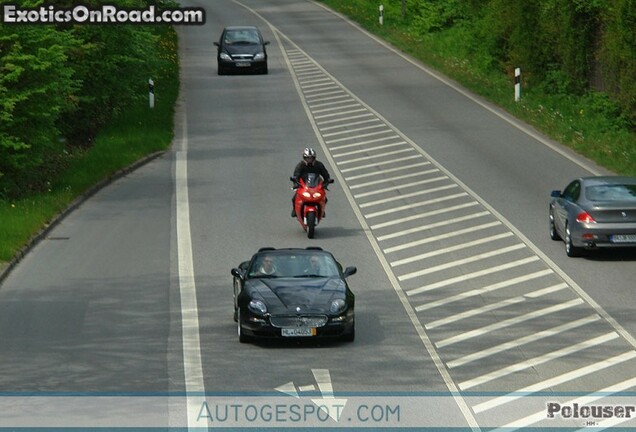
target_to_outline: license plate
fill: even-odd
[[[303,327],[301,328],[285,328],[281,329],[281,334],[285,337],[295,337],[312,336],[316,336],[316,328]]]
[[[631,234],[633,235],[612,235],[610,238],[613,243],[636,243],[636,234]]]
[[[236,62],[236,66],[239,67],[250,67],[251,63],[249,62]]]

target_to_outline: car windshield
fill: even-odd
[[[337,264],[331,255],[319,251],[307,253],[305,251],[298,253],[283,253],[259,254],[254,258],[248,271],[248,277],[253,278],[301,278],[324,277],[335,277],[339,276],[339,272]]]
[[[621,201],[636,202],[636,184],[610,184],[606,185],[591,186],[586,189],[586,198],[591,201]]]
[[[233,45],[234,44],[258,44],[260,41],[258,33],[256,30],[248,29],[243,29],[239,30],[227,30],[224,36],[224,40],[225,44]]]

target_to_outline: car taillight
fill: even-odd
[[[576,221],[580,223],[596,223],[596,222],[590,214],[586,212],[582,212],[577,215]]]

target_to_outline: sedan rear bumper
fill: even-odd
[[[636,247],[636,223],[596,223],[592,224],[582,224],[575,230],[571,233],[573,245],[578,247],[593,248],[633,247]]]

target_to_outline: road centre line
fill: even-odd
[[[453,360],[446,363],[447,367],[451,369],[462,366],[511,349],[518,348],[524,345],[554,336],[600,320],[600,316],[596,314],[560,325],[556,327],[532,334],[479,351]]]
[[[479,328],[461,333],[455,336],[447,338],[434,344],[437,348],[441,348],[445,347],[493,332],[493,331],[502,329],[534,319],[565,310],[584,303],[582,299],[578,298],[573,300],[540,309],[521,315],[517,316]]]
[[[469,202],[453,206],[446,207],[422,213],[420,213],[396,219],[392,219],[386,222],[377,224],[369,227],[373,230],[377,230],[398,224],[415,220],[422,219],[440,214],[451,213],[457,210],[461,210],[470,207],[477,206],[480,204],[474,201]]]
[[[374,201],[365,203],[358,205],[362,208],[366,208],[378,205],[384,204],[395,201],[403,200],[407,198],[424,195],[456,188],[459,186],[454,183],[452,184],[446,185],[433,188],[410,193]]]
[[[393,133],[395,132],[390,129],[387,129],[377,132],[356,135],[351,137],[347,137],[338,139],[330,140],[325,140],[325,143],[330,143],[328,144],[339,142],[358,139],[371,136],[375,136],[388,133]],[[354,112],[363,111],[364,109],[360,110],[352,111],[349,112]],[[326,115],[329,116],[333,116],[331,115]]]
[[[636,358],[636,350],[631,350],[621,354],[580,368],[523,388],[507,394],[473,406],[474,413],[481,413],[520,398],[526,397],[530,394],[539,392],[548,388],[551,388],[564,383],[575,379],[579,379],[585,376]]]
[[[517,243],[517,244],[492,251],[457,260],[447,263],[423,269],[413,272],[398,276],[398,280],[404,281],[419,277],[447,269],[474,262],[479,261],[511,252],[517,250],[526,248],[526,245],[522,243]]]
[[[455,251],[467,249],[471,247],[488,243],[513,236],[509,231],[501,234],[482,238],[469,242],[434,250],[421,254],[389,263],[393,267],[395,267],[419,261],[435,256],[437,256]]]
[[[334,154],[333,157],[337,159],[343,157],[359,154],[362,151],[376,151],[382,149],[390,148],[408,144],[404,141],[399,141],[397,142],[389,143],[371,147],[366,147],[362,149],[358,149],[353,151],[348,151],[344,153]],[[381,141],[387,141],[382,139]]]
[[[490,216],[490,213],[486,211],[479,212],[440,221],[424,225],[409,229],[403,230],[380,236],[376,236],[378,241],[383,241],[412,234],[417,232],[424,231],[431,229],[443,227],[457,223],[475,219],[486,216]]]
[[[636,377],[604,388],[590,394],[566,401],[562,402],[562,406],[573,406],[575,403],[581,406],[586,405],[590,405],[595,402],[603,399],[616,393],[621,393],[636,386]],[[545,409],[502,426],[499,428],[491,430],[491,432],[511,432],[523,428],[529,428],[530,425],[546,420],[546,414]],[[591,429],[597,431],[605,430],[605,428],[614,424],[608,425],[606,421],[597,422]],[[619,422],[630,420],[630,417],[618,417],[612,420],[621,421]],[[589,426],[585,426],[575,432],[582,432],[591,430]]]
[[[406,179],[407,178],[416,177],[427,174],[439,172],[439,170],[435,168],[435,169],[426,170],[388,178],[384,179],[376,180],[368,182],[355,185],[349,186],[349,189],[353,190],[354,189],[364,188],[370,186],[378,184],[383,184],[394,181]]]
[[[342,118],[338,118],[330,120],[320,121],[322,122],[316,122],[316,125],[321,128],[322,128],[323,125],[337,123],[350,120],[368,117],[373,117],[373,115],[369,113],[363,113],[365,114],[361,114],[350,116],[349,116]],[[335,146],[331,149],[334,150],[338,148]],[[400,137],[396,135],[396,139]],[[340,147],[344,147],[346,146],[342,146]],[[357,145],[358,143],[354,144]]]
[[[354,197],[358,199],[366,197],[380,194],[388,192],[402,189],[406,189],[436,182],[448,180],[448,177],[442,176],[417,181],[406,184],[399,184],[388,187],[354,195]],[[419,172],[418,175],[422,175]]]
[[[416,311],[420,312],[455,302],[464,300],[475,296],[479,296],[486,293],[493,292],[497,290],[509,287],[548,275],[553,275],[553,273],[550,269],[547,269],[496,283],[480,288],[465,292],[421,305],[415,308]],[[507,266],[506,269],[511,267]]]
[[[368,219],[393,213],[400,212],[404,210],[411,210],[420,207],[456,199],[456,198],[465,197],[469,195],[465,192],[460,192],[460,193],[449,195],[443,197],[431,199],[398,207],[394,207],[389,209],[367,214],[364,216]]]
[[[372,139],[363,141],[359,141],[349,144],[340,145],[331,147],[333,152],[338,150],[354,148],[363,149],[365,145],[374,143],[383,142],[394,139],[402,139],[398,134],[391,135]],[[330,123],[334,121],[329,121]]]
[[[533,291],[534,292],[514,297],[508,298],[498,302],[487,304],[481,307],[468,310],[467,311],[429,322],[425,326],[426,329],[431,329],[439,327],[488,312],[506,307],[513,304],[524,302],[529,299],[534,299],[543,296],[548,295],[560,290],[567,288],[566,284],[561,283],[553,286]]]
[[[350,129],[336,132],[334,132],[323,134],[324,137],[329,137],[358,132],[366,130],[381,128],[385,127],[385,125],[381,124],[377,124],[379,125],[373,125],[357,128]],[[410,149],[411,152],[414,149]]]
[[[512,268],[522,266],[539,260],[539,258],[535,256],[528,257],[481,270],[440,281],[417,288],[411,289],[406,292],[408,296],[411,296],[441,288],[446,286],[476,278],[483,276],[488,275]],[[424,309],[417,307],[414,309],[418,312]]]
[[[417,159],[421,159],[419,155],[413,155],[411,156],[402,157],[385,161],[376,161],[376,162],[360,166],[350,168],[340,169],[341,174],[342,173],[357,171],[369,168],[377,168],[381,166],[399,163],[409,160]],[[430,164],[430,162],[423,162],[425,163],[416,164],[381,170],[377,170],[373,172],[350,177],[347,179],[355,179],[367,177],[390,172],[401,171],[419,165],[421,166]]]
[[[472,388],[517,372],[519,372],[566,356],[571,355],[589,348],[603,344],[620,337],[617,332],[611,332],[606,334],[551,352],[526,360],[463,382],[458,383],[460,390],[467,390]]]
[[[371,123],[377,123],[378,121],[377,119],[373,118],[372,119],[353,121],[349,123],[340,124],[332,126],[321,128],[321,131],[326,131],[333,130],[355,126]],[[335,154],[334,157],[336,157]]]

